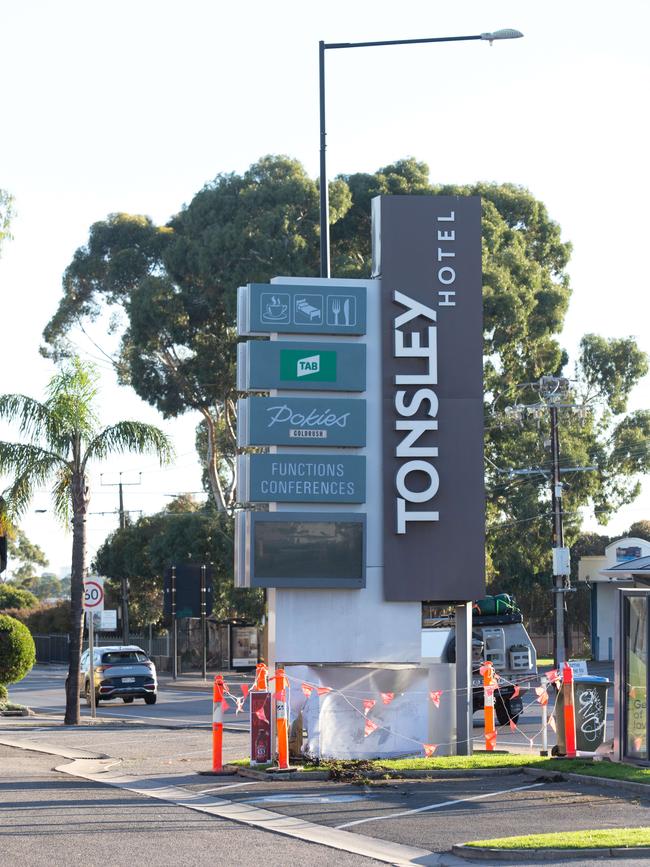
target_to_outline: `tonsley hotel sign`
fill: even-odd
[[[480,199],[472,197],[396,197],[374,199],[374,275],[382,280],[384,558],[384,587],[386,600],[396,601],[473,599],[484,590],[484,528],[481,235]]]

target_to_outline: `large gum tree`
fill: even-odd
[[[102,429],[95,411],[98,375],[93,367],[73,357],[50,381],[45,402],[40,402],[22,394],[0,394],[0,418],[17,424],[21,442],[0,441],[0,475],[12,479],[2,494],[10,518],[17,518],[26,510],[36,489],[51,486],[54,511],[64,525],[72,524],[71,613],[70,656],[66,693],[65,725],[77,725],[80,720],[78,685],[83,636],[83,582],[87,566],[87,534],[86,523],[90,499],[88,468],[90,462],[105,459],[115,453],[134,452],[158,455],[162,465],[171,459],[172,447],[166,435],[157,427],[135,421],[120,421]]]

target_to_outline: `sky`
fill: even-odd
[[[471,35],[509,27],[525,33],[523,39],[493,43],[475,42],[326,51],[328,175],[372,170],[411,155],[429,165],[433,183],[510,182],[524,186],[543,202],[574,248],[569,270],[573,295],[561,340],[574,360],[581,335],[592,331],[607,337],[633,337],[650,353],[647,251],[649,236],[648,108],[650,4],[643,0],[625,0],[615,5],[595,0],[528,2],[457,0],[453,3],[373,0],[331,0],[314,10],[303,0],[248,1],[245,5],[209,0],[93,0],[26,0],[22,4],[0,0],[3,81],[0,187],[15,195],[14,239],[5,245],[0,259],[1,325],[0,392],[22,392],[41,399],[54,367],[38,353],[43,328],[58,306],[63,271],[95,222],[116,211],[144,214],[163,224],[219,173],[241,172],[265,154],[286,154],[300,160],[314,179],[318,176],[318,43]],[[93,469],[88,543],[91,555],[117,524],[117,483],[122,472],[126,510],[156,512],[176,493],[202,490],[193,439],[197,415],[166,421],[127,388],[118,386],[102,353],[114,347],[101,322],[86,335],[74,334],[80,356],[96,362],[102,375],[100,413],[104,425],[129,417],[158,424],[173,437],[177,456],[174,465],[161,470],[151,457],[119,457]],[[47,491],[41,491],[20,525],[45,551],[53,571],[67,569],[72,539],[54,520]],[[639,499],[618,514],[605,531],[613,534],[650,515],[650,484]],[[650,408],[650,379],[646,377],[632,395],[632,408]],[[588,515],[584,526],[598,526]]]

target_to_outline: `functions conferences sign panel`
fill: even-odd
[[[481,205],[479,197],[392,196],[373,199],[373,276],[382,278],[382,356],[384,532],[384,590],[387,601],[445,600],[454,601],[477,599],[484,594],[484,525],[481,231]]]
[[[240,335],[275,333],[358,335],[366,334],[366,287],[338,286],[334,284],[316,286],[312,285],[278,284],[250,284],[238,290],[238,317]]]
[[[361,398],[335,398],[253,397],[238,401],[238,443],[239,447],[273,445],[363,447],[366,443],[366,402]]]
[[[286,502],[365,503],[365,457],[354,455],[303,454],[293,453],[289,454],[258,454],[243,456],[240,460],[241,471],[239,475],[244,501],[253,502]]]
[[[364,391],[366,386],[365,365],[365,345],[358,343],[329,343],[255,340],[238,345],[238,391],[265,391],[273,389],[336,391]]]

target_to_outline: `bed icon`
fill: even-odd
[[[305,295],[303,296],[296,296],[294,303],[294,320],[296,324],[300,323],[321,324],[323,320],[323,295]]]

